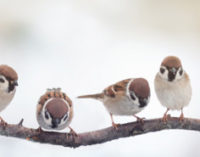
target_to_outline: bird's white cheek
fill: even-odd
[[[60,125],[64,125],[67,121],[68,123],[68,117],[64,122],[63,118],[60,124]]]
[[[138,106],[140,106],[139,99],[137,98],[134,103]]]
[[[132,101],[134,105],[140,106],[139,100],[135,95],[135,100],[131,99],[131,101]]]
[[[5,83],[0,83],[0,90],[5,92],[9,92],[8,91],[9,84],[8,81],[3,82]]]
[[[60,125],[64,125],[64,124],[68,123],[70,114],[69,112],[67,113],[68,115],[67,119],[64,120],[64,118],[62,119]]]
[[[150,95],[146,101],[147,104],[149,104],[150,100]]]
[[[180,75],[180,70],[182,69],[179,69],[176,74],[175,80],[179,80],[183,78],[184,74],[184,70],[182,75]]]
[[[42,111],[42,115],[45,123],[50,126],[52,123],[51,124],[52,121],[50,117],[47,119],[45,117],[45,113],[43,112]]]
[[[47,125],[51,125],[52,123],[51,122],[51,118],[48,119],[44,118],[44,120]]]
[[[163,73],[161,73],[159,72],[160,77],[166,80],[168,80],[168,70],[164,70],[166,71]]]

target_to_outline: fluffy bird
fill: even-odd
[[[62,90],[59,88],[56,89],[54,88],[52,89],[47,89],[46,93],[40,97],[37,107],[36,115],[38,123],[39,123],[40,127],[49,130],[61,130],[66,128],[67,127],[69,128],[71,133],[76,134],[75,131],[68,125],[71,123],[73,116],[73,107],[72,102],[68,96],[64,93],[60,91]]]
[[[167,108],[166,112],[165,112],[163,117],[163,121],[167,121],[167,114],[169,110],[181,110],[180,120],[184,120],[183,108],[188,105],[191,99],[192,94],[192,90],[190,82],[189,76],[184,69],[183,70],[182,64],[180,59],[174,56],[168,56],[163,60],[161,64],[160,69],[155,78],[154,82],[156,94],[161,104]]]
[[[77,98],[91,98],[99,100],[103,103],[105,107],[110,114],[112,122],[113,127],[117,128],[117,124],[115,124],[113,119],[113,115],[124,115],[131,116],[129,115],[136,117],[138,121],[142,122],[144,120],[135,115],[136,114],[141,111],[146,107],[149,102],[150,96],[150,88],[147,80],[143,78],[131,78],[133,79],[129,79],[123,80],[112,85],[111,85],[103,90],[103,92],[97,94],[80,96]]]
[[[18,76],[15,70],[9,66],[7,65],[0,65],[0,112],[6,108],[10,103],[12,100],[14,96],[16,91],[16,87],[18,84]],[[2,123],[6,124],[2,118],[0,118],[1,122],[4,122]]]

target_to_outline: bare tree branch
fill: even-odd
[[[179,118],[171,117],[169,116],[167,122],[162,122],[162,120],[160,117],[159,119],[145,120],[143,124],[135,122],[120,125],[117,130],[115,128],[111,127],[106,128],[101,130],[84,133],[78,134],[78,136],[69,133],[47,132],[42,131],[38,129],[34,129],[23,127],[22,122],[23,124],[23,120],[21,120],[19,124],[15,125],[9,124],[0,123],[0,135],[12,137],[15,137],[32,141],[42,143],[57,145],[61,145],[67,147],[71,147],[75,148],[80,146],[84,146],[103,143],[106,142],[125,137],[127,137],[139,135],[152,132],[155,132],[168,129],[180,129],[187,130],[200,131],[200,119],[185,118],[183,121],[179,121]]]

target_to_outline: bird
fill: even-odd
[[[39,129],[41,132],[41,128],[48,130],[56,131],[57,130],[62,130],[66,128],[67,126],[70,130],[70,133],[77,135],[76,132],[68,125],[71,123],[73,116],[73,106],[72,102],[68,96],[63,92],[62,93],[61,88],[53,88],[51,89],[47,89],[47,91],[41,96],[37,105],[36,115],[37,119],[38,122],[40,126]]]
[[[16,92],[16,86],[18,86],[18,75],[16,71],[11,67],[7,65],[0,65],[0,112],[2,111],[9,105],[13,98]],[[4,118],[0,117],[1,123],[4,123],[2,124],[6,125],[6,122],[2,119]]]
[[[192,89],[189,76],[185,70],[183,68],[181,61],[178,57],[174,56],[168,56],[162,61],[159,72],[156,75],[154,81],[154,85],[156,94],[158,98],[158,99],[163,106],[167,108],[167,109],[162,119],[163,121],[167,121],[167,114],[169,110],[176,110],[181,111],[181,115],[180,115],[179,119],[181,122],[184,118],[183,108],[187,106],[189,103],[191,99],[192,95]]]
[[[117,129],[119,125],[115,123],[113,119],[113,115],[126,116],[133,116],[138,119],[136,120],[139,122],[143,122],[143,118],[136,116],[137,113],[141,111],[146,107],[149,102],[150,98],[150,89],[149,84],[147,80],[143,78],[130,78],[118,82],[109,86],[102,91],[101,93],[89,95],[78,96],[78,98],[89,98],[96,99],[102,102],[109,113],[111,118],[112,124],[113,127]]]

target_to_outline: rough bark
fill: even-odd
[[[78,134],[77,136],[73,134],[67,133],[52,132],[48,132],[37,129],[27,128],[22,125],[23,121],[23,120],[18,124],[17,125],[9,124],[5,124],[1,123],[0,126],[0,135],[19,138],[40,143],[44,143],[48,144],[59,145],[67,147],[71,147],[75,148],[80,146],[84,146],[103,143],[106,142],[121,138],[134,136],[148,133],[153,132],[170,129],[178,129],[187,130],[200,131],[200,119],[184,118],[184,120],[180,122],[179,118],[171,117],[169,116],[167,122],[163,122],[161,118],[156,119],[146,120],[142,123],[135,122],[124,124],[119,125],[118,129],[112,128],[114,127],[110,127],[100,130],[83,133]]]

